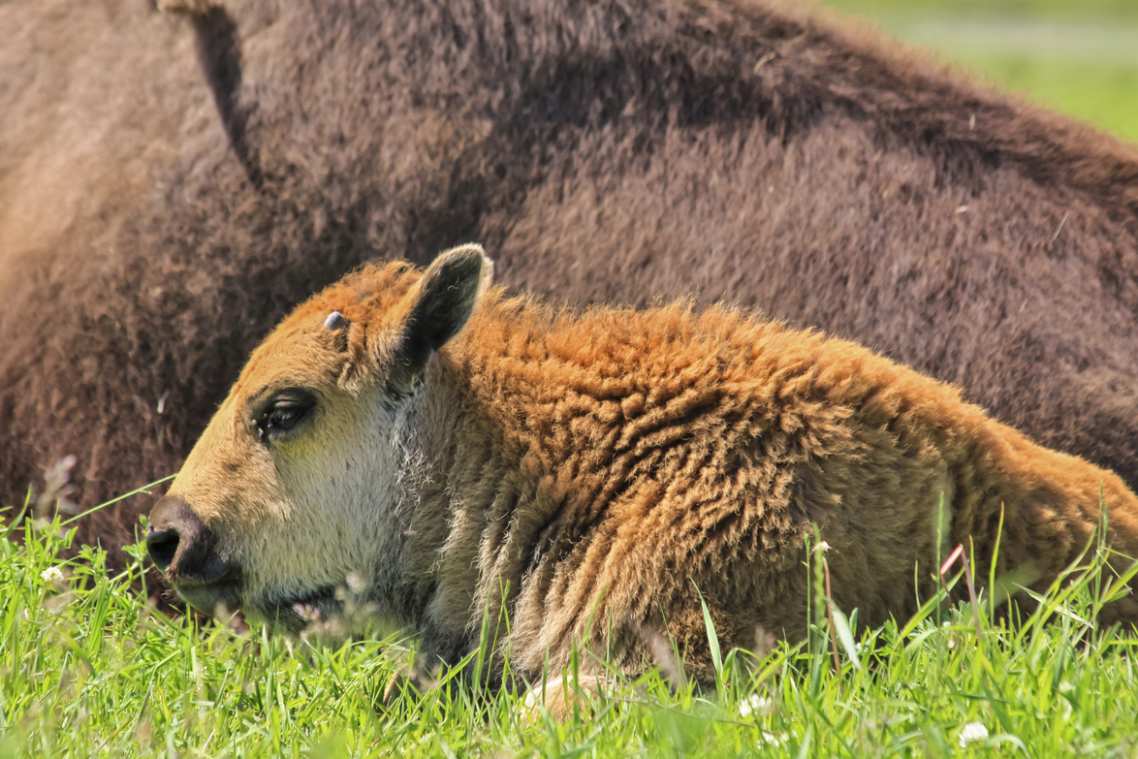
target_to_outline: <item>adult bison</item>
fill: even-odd
[[[75,497],[88,503],[175,470],[253,345],[291,306],[367,257],[395,254],[422,263],[449,244],[476,238],[495,251],[500,282],[580,303],[634,303],[693,292],[702,303],[726,300],[860,341],[964,389],[965,396],[1047,445],[1082,455],[1138,482],[1138,154],[1108,137],[986,91],[822,21],[742,0],[585,2],[517,0],[358,2],[243,0],[178,18],[146,4],[17,0],[0,5],[0,113],[0,477],[5,501],[15,501],[48,464],[73,453]],[[141,503],[88,522],[84,537],[114,543],[134,521]]]

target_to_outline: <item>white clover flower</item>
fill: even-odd
[[[66,585],[66,575],[61,567],[53,565],[47,568],[40,573],[41,579],[46,583],[57,588]]]
[[[961,729],[958,739],[959,746],[962,748],[973,742],[987,739],[989,735],[987,728],[981,722],[972,722],[964,725]]]
[[[788,735],[785,733],[771,733],[766,731],[762,731],[761,736],[764,743],[776,748],[784,745],[788,739]]]
[[[773,708],[773,701],[768,697],[755,693],[743,700],[739,705],[739,715],[745,718],[753,714],[759,715],[770,713]]]

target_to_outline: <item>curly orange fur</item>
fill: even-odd
[[[1000,569],[1031,569],[1036,586],[1046,585],[1085,546],[1099,519],[1100,497],[1110,508],[1114,547],[1138,553],[1138,499],[1116,475],[1078,458],[1044,448],[962,400],[958,391],[857,345],[722,307],[595,308],[580,312],[558,310],[493,288],[484,294],[468,324],[426,367],[422,383],[429,474],[406,519],[407,545],[394,560],[421,590],[405,612],[436,650],[456,655],[475,643],[482,618],[497,618],[504,602],[512,624],[505,644],[523,674],[563,662],[573,642],[605,647],[630,669],[642,668],[650,658],[643,631],[659,631],[678,643],[693,674],[711,672],[700,599],[707,603],[724,646],[750,646],[758,629],[799,637],[804,631],[807,594],[803,541],[816,525],[829,550],[835,600],[872,625],[915,608],[914,577],[930,578],[936,564],[939,504],[951,518],[947,541],[974,545],[980,562],[990,560],[1001,509],[1005,514]],[[393,368],[384,347],[399,330],[422,273],[404,262],[366,267],[315,296],[288,317],[256,352],[230,397],[239,399],[291,364],[336,357],[322,373],[338,382],[381,381]],[[306,345],[331,310],[340,310],[352,325],[342,352],[314,354]],[[1112,610],[1115,617],[1138,619],[1138,605],[1124,600]]]

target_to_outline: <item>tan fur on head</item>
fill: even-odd
[[[1047,584],[1082,549],[1097,524],[1100,491],[1111,509],[1112,541],[1123,551],[1138,550],[1138,500],[1113,473],[1044,448],[961,400],[958,391],[852,344],[714,307],[698,313],[683,304],[648,310],[596,309],[575,316],[488,288],[490,265],[479,246],[464,246],[440,255],[424,272],[402,263],[365,267],[300,305],[258,348],[171,487],[215,534],[221,558],[241,568],[240,600],[247,609],[298,626],[297,604],[336,610],[333,587],[359,577],[360,593],[390,617],[421,632],[428,650],[450,660],[476,645],[482,620],[510,617],[502,648],[526,678],[564,664],[573,645],[606,652],[630,671],[652,664],[654,654],[642,631],[678,647],[687,676],[711,677],[703,604],[724,647],[753,645],[756,628],[796,637],[804,632],[807,593],[803,541],[817,527],[826,543],[836,602],[871,625],[913,611],[916,595],[931,592],[936,559],[949,544],[973,545],[979,562],[990,560],[1001,509],[1007,510],[999,571],[1027,571],[1035,587]],[[1138,619],[1138,605],[1126,600],[1113,606],[1114,616]],[[306,415],[295,423],[296,394],[312,399]]]

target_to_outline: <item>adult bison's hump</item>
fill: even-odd
[[[0,122],[0,372],[0,481],[10,502],[53,461],[75,454],[74,498],[87,504],[174,471],[255,341],[292,305],[366,258],[397,255],[423,262],[450,244],[479,239],[496,259],[503,282],[573,302],[643,302],[692,293],[701,301],[724,299],[862,341],[965,388],[968,396],[1047,444],[1089,457],[1138,483],[1138,158],[1109,139],[958,83],[932,70],[805,20],[743,4],[521,2],[307,3],[245,2],[189,20],[156,14],[143,1],[116,8],[23,0],[0,7],[0,26],[20,30],[1,53],[0,108],[27,118]],[[85,533],[114,545],[128,533],[143,502],[103,514]]]

